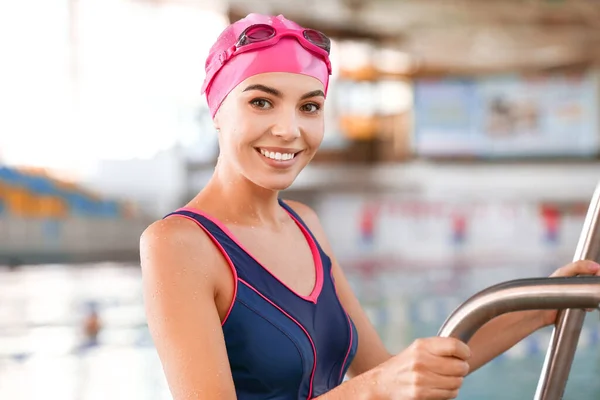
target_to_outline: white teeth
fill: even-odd
[[[293,159],[295,155],[294,153],[290,153],[270,152],[263,149],[260,149],[261,154],[266,157],[279,161],[285,161]]]

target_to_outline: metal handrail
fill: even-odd
[[[543,309],[560,309],[536,392],[533,400],[558,400],[562,399],[585,317],[585,308],[597,308],[600,304],[600,277],[579,276],[564,278],[537,278],[514,280],[496,285],[482,291],[473,296],[456,309],[443,324],[437,336],[454,337],[466,343],[480,327],[492,319],[506,312]],[[573,261],[588,260],[600,261],[600,183],[596,188],[590,203]]]
[[[509,312],[530,310],[553,309],[575,309],[598,308],[600,304],[600,277],[584,276],[580,277],[556,278],[540,278],[520,279],[497,284],[482,291],[473,296],[456,309],[447,319],[438,333],[442,337],[454,337],[466,343],[470,340],[477,330],[489,321],[498,316]]]
[[[562,399],[585,318],[585,310],[569,309],[560,311],[551,338],[550,344],[542,370],[534,399],[539,400],[558,400]],[[584,259],[598,261],[600,260],[600,183],[596,188],[590,203],[573,260],[575,261]]]

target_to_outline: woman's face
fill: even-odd
[[[301,171],[313,157],[322,142],[324,130],[324,88],[320,81],[310,76],[288,73],[266,73],[253,76],[240,83],[225,99],[215,117],[215,125],[220,131],[219,139],[221,163],[227,163],[249,180],[261,187],[273,190],[282,190],[290,186]]]

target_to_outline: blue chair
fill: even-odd
[[[0,166],[0,179],[6,182],[12,183],[16,183],[20,182],[20,179],[22,175],[17,171],[11,168],[6,167],[4,166]]]
[[[26,187],[30,189],[33,193],[44,195],[55,195],[59,193],[59,191],[56,187],[53,182],[45,178],[39,177],[28,177],[25,181]]]

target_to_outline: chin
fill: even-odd
[[[281,191],[286,189],[290,187],[295,181],[296,175],[292,176],[286,175],[280,176],[264,176],[259,178],[255,176],[255,179],[250,179],[254,184],[262,188],[273,191]]]
[[[288,189],[293,183],[293,181],[286,184],[282,184],[272,185],[268,188],[271,190],[276,191],[282,191]]]
[[[275,191],[281,191],[287,189],[294,183],[294,179],[270,179],[259,186],[263,187],[263,188]]]

